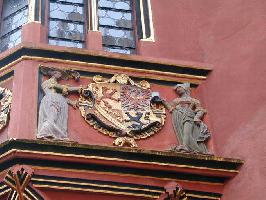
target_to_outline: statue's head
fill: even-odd
[[[51,67],[45,67],[41,65],[40,64],[41,73],[44,75],[48,76],[53,77],[58,80],[61,79],[67,80],[70,79],[75,79],[73,80],[78,81],[80,77],[80,74],[76,71],[72,70],[62,69]]]
[[[176,93],[180,96],[186,95],[190,96],[190,83],[184,83],[182,84],[177,84],[174,89],[175,89]]]
[[[62,77],[62,73],[59,71],[53,71],[51,72],[51,76],[52,76],[56,79],[60,79]]]

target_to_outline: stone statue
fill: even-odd
[[[65,85],[61,85],[57,82],[62,79],[67,80],[70,78],[72,78],[77,81],[79,80],[79,73],[72,70],[64,70],[40,66],[41,72],[43,75],[51,77],[49,79],[44,81],[41,86],[44,93],[45,94],[40,103],[38,128],[37,138],[41,139],[64,140],[68,140],[67,132],[68,110],[68,104],[76,108],[77,106],[76,101],[72,101],[64,97],[70,93],[80,92],[81,88],[79,87],[69,87]]]
[[[210,137],[210,133],[206,125],[202,121],[203,116],[207,111],[201,107],[199,100],[195,99],[190,96],[190,83],[185,83],[183,84],[177,84],[175,88],[178,98],[174,99],[170,104],[164,100],[162,101],[165,106],[172,114],[172,121],[175,132],[180,145],[171,149],[177,151],[190,152],[208,154],[208,150],[205,144],[209,137]]]

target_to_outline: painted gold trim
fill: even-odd
[[[137,188],[121,186],[106,185],[102,185],[98,184],[89,183],[70,181],[55,180],[51,179],[32,178],[31,180],[34,181],[41,181],[57,183],[63,183],[74,184],[86,186],[92,186],[108,188],[122,189],[126,189],[138,191],[156,192],[163,192],[158,190],[153,190],[142,188]],[[36,185],[38,185],[37,183]]]
[[[69,53],[77,54],[86,56],[90,55],[91,56],[97,56],[115,59],[125,60],[127,61],[146,62],[152,64],[160,64],[165,65],[168,67],[179,67],[190,68],[198,70],[203,70],[212,71],[212,68],[206,67],[202,67],[205,65],[203,64],[209,65],[211,64],[206,63],[195,63],[195,66],[187,64],[178,64],[169,62],[165,62],[157,60],[152,60],[145,58],[147,57],[142,57],[137,55],[131,56],[133,55],[125,55],[109,54],[103,51],[102,53],[100,52],[93,51],[84,49],[78,49],[72,50],[74,49],[64,48],[55,50],[53,46],[54,45],[48,45],[44,47],[44,46],[38,48],[34,46],[30,43],[23,43],[14,48],[15,49],[4,57],[15,53],[23,48],[27,48],[33,50],[45,50],[54,52]]]
[[[133,77],[142,78],[150,78],[154,80],[158,80],[171,82],[178,81],[178,78],[190,79],[190,83],[198,84],[204,80],[206,80],[206,76],[199,76],[183,74],[178,74],[170,72],[163,72],[155,70],[138,69],[127,67],[116,66],[112,65],[108,65],[96,63],[91,63],[78,61],[74,61],[61,59],[48,58],[33,56],[21,56],[20,58],[7,65],[0,69],[0,72],[3,71],[9,67],[14,65],[24,60],[33,60],[42,62],[44,61],[49,62],[53,62],[57,63],[75,65],[86,66],[92,66],[99,67],[99,70],[97,70],[88,68],[86,69],[87,70],[76,67],[70,67],[73,69],[77,70],[81,70],[89,72],[102,72],[102,69],[109,69],[118,71],[143,73],[144,75],[143,76],[139,75],[135,75],[135,77],[133,73],[131,76]],[[168,76],[172,76],[166,78],[160,77],[160,75]],[[148,72],[155,75],[154,76],[148,75],[146,75],[147,73]]]
[[[4,185],[0,187],[0,190],[5,188],[9,186]]]
[[[34,187],[39,188],[47,188],[60,189],[64,190],[81,191],[88,192],[105,193],[111,194],[126,195],[137,196],[142,197],[155,198],[159,198],[159,196],[155,196],[142,194],[138,194],[127,192],[116,192],[104,190],[99,190],[87,189],[81,188],[65,187],[56,186],[46,185],[39,185],[33,184]]]
[[[1,68],[0,69],[0,76],[2,76],[11,71],[14,70],[14,66],[12,65],[14,65],[24,60],[21,58],[18,59],[8,64]],[[5,71],[7,69],[9,70]],[[7,68],[11,68],[9,69]]]
[[[2,81],[0,81],[0,84],[2,84],[14,78],[14,76],[12,76]],[[1,75],[0,74],[0,76],[1,76]]]
[[[102,172],[91,170],[82,170],[70,169],[51,167],[43,167],[31,165],[31,167],[34,169],[41,170],[45,170],[62,171],[71,172],[86,173],[90,172],[91,173],[103,175],[112,175],[124,177],[128,177],[128,176],[132,177],[143,178],[143,177],[148,178],[159,180],[173,181],[177,181],[189,183],[203,184],[208,185],[222,186],[225,184],[221,183],[215,183],[199,181],[193,181],[180,179],[166,178],[160,178],[151,176],[147,176],[130,174],[124,174],[109,172]]]
[[[194,197],[198,198],[209,199],[219,200],[222,198],[216,197],[215,197],[204,195],[199,195],[191,194],[186,192],[186,195],[189,197]]]
[[[9,189],[4,191],[0,193],[0,197],[1,196],[11,191],[10,187]]]
[[[29,189],[25,188],[25,189],[30,195],[31,193],[31,197],[32,196],[37,200],[39,199],[33,194],[32,193]]]
[[[31,151],[27,150],[25,150],[13,149],[5,153],[0,156],[0,159],[7,155],[11,153],[29,153],[34,154],[49,155],[66,157],[70,157],[92,159],[104,160],[111,161],[128,162],[142,164],[149,164],[163,166],[170,166],[180,168],[196,169],[200,169],[213,171],[224,172],[228,172],[237,173],[240,171],[238,170],[230,170],[220,169],[216,169],[205,167],[198,167],[194,166],[182,165],[166,163],[152,162],[138,161],[134,160],[130,160],[115,158],[104,157],[96,156],[88,156],[72,154],[66,154],[50,152]]]
[[[127,67],[118,66],[101,64],[97,63],[92,63],[77,61],[65,60],[61,59],[47,58],[32,56],[22,56],[21,58],[25,60],[35,60],[43,62],[44,61],[61,63],[66,64],[70,64],[86,66],[92,66],[99,67],[98,73],[103,71],[100,69],[108,69],[119,70],[125,72],[143,72],[145,75],[148,72],[158,75],[162,75],[171,76],[175,78],[179,78],[196,79],[202,81],[202,80],[206,80],[206,76],[199,76],[183,74],[178,74],[170,72],[163,72],[154,70],[138,69]],[[88,67],[86,70],[75,67],[71,67],[72,69],[88,71],[89,72],[96,72],[95,69],[91,70]],[[152,79],[159,80],[172,81],[170,80],[171,78],[170,77],[166,79],[155,76],[157,77]],[[134,77],[146,78],[150,78],[150,75],[142,76],[136,76]],[[177,79],[174,80],[177,81]]]
[[[123,148],[106,146],[92,145],[84,144],[80,144],[76,143],[75,145],[68,143],[52,141],[40,140],[24,140],[12,138],[8,139],[10,140],[4,142],[0,144],[0,148],[6,145],[10,142],[15,141],[22,142],[28,144],[50,145],[57,145],[67,147],[86,148],[90,147],[89,148],[93,150],[95,149],[100,150],[107,150],[123,152],[130,153],[141,153],[149,155],[173,156],[178,156],[178,157],[195,159],[204,160],[209,161],[207,160],[216,161],[221,161],[234,163],[238,164],[242,164],[245,162],[244,161],[237,159],[227,158],[212,156],[208,156],[200,154],[196,154],[178,153],[174,153],[162,151],[150,150],[139,149]]]

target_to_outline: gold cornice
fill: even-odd
[[[5,194],[11,191],[11,189],[8,189],[0,193],[0,196]]]
[[[14,76],[12,76],[2,81],[0,81],[0,84],[2,84],[12,79],[13,79]],[[0,74],[0,76],[1,76],[1,75]]]
[[[127,187],[121,186],[117,187],[119,186],[106,185],[98,184],[85,183],[72,181],[68,181],[56,180],[48,179],[32,178],[32,181],[42,181],[56,183],[60,183],[73,184],[85,186],[93,186],[107,188],[124,189],[139,191],[143,191],[152,192],[162,193],[164,191],[160,190],[155,190],[140,188]],[[189,197],[193,197],[207,199],[212,199],[217,200],[221,199],[219,197],[215,197],[204,195],[200,195],[192,194],[188,192],[186,192],[186,195]],[[38,183],[33,184],[37,187],[44,184]],[[46,184],[49,186],[51,185]],[[98,191],[100,190],[95,190]]]
[[[0,73],[2,77],[2,74],[6,74],[6,71],[4,70],[8,69],[7,72],[8,71],[7,73],[13,70],[14,69],[13,66],[18,63],[22,61],[24,59],[21,57],[17,59],[8,64],[1,68],[0,69]],[[9,69],[7,68],[11,68]]]
[[[106,185],[89,183],[69,181],[56,180],[50,179],[33,178],[30,180],[35,181],[42,181],[55,183],[59,183],[74,184],[85,186],[93,186],[107,188],[124,189],[134,190],[139,191],[156,192],[161,192],[163,191],[155,190],[148,189],[142,188],[137,188],[121,186]],[[39,185],[38,183],[37,185]]]
[[[215,197],[204,195],[199,195],[191,194],[186,192],[186,196],[191,197],[193,197],[203,199],[207,199],[220,200],[220,198],[219,197]]]
[[[88,148],[92,150],[94,149],[98,150],[115,151],[129,153],[135,153],[151,155],[168,156],[173,156],[191,159],[204,160],[209,161],[228,162],[238,164],[243,164],[244,162],[245,161],[239,159],[229,158],[220,157],[212,155],[198,154],[184,153],[178,152],[180,153],[165,151],[159,151],[153,150],[139,149],[123,147],[106,146],[94,145],[85,144],[73,143],[58,141],[35,140],[16,139],[10,138],[9,140],[4,142],[0,144],[0,148],[4,146],[13,141],[14,142],[22,142],[26,144],[30,144],[49,145],[57,146],[70,147],[80,148],[84,149],[88,149]],[[1,154],[0,157],[1,159]]]
[[[107,185],[95,184],[85,183],[70,181],[66,181],[46,179],[32,178],[32,181],[43,181],[55,183],[60,183],[73,184],[85,186],[93,186],[106,188],[125,189],[138,191],[142,191],[153,192],[161,193],[164,191],[159,190],[155,190],[139,188],[128,187]],[[192,194],[188,192],[186,192],[186,195],[189,197],[194,197],[204,199],[210,199],[217,200],[221,199],[219,197],[215,197],[204,195],[200,195]],[[41,187],[55,187],[57,188],[55,189],[60,189],[56,187],[58,187],[64,189],[64,187],[56,186],[52,186],[48,184],[45,185],[40,183],[35,183],[33,184],[36,188]],[[134,196],[141,196],[146,197],[159,198],[159,196],[153,195],[155,196],[149,195],[141,195],[143,194],[135,195],[133,192]],[[85,189],[82,191],[90,191],[94,192],[105,191],[106,193],[106,190],[99,190]],[[69,190],[80,190],[79,188],[77,189],[73,187],[66,187],[68,188],[72,188]],[[126,193],[121,193],[123,194],[133,194],[128,192]],[[116,192],[113,194],[122,194],[120,193],[122,192],[116,193]]]
[[[139,69],[128,67],[124,67],[120,66],[110,65],[95,63],[91,63],[79,61],[66,60],[62,59],[47,58],[35,56],[21,56],[21,57],[14,61],[6,65],[0,69],[0,76],[1,76],[7,73],[6,72],[2,72],[5,70],[12,66],[12,67],[16,64],[24,60],[32,60],[42,62],[52,62],[61,64],[74,65],[79,65],[80,67],[71,67],[71,69],[80,70],[90,72],[97,72],[102,73],[103,68],[104,69],[108,69],[116,71],[120,71],[131,73],[141,73],[136,75],[132,74],[131,75],[132,77],[143,78],[150,78],[154,80],[158,80],[172,82],[184,82],[188,80],[181,81],[183,80],[177,80],[179,79],[190,79],[190,83],[198,84],[203,81],[206,80],[206,76],[200,76],[184,74],[174,73],[170,72],[166,72],[154,70]],[[100,68],[98,70],[94,68],[90,69],[91,66]],[[87,67],[86,69],[82,68],[83,67]]]
[[[16,153],[27,153],[31,154],[48,155],[65,157],[76,158],[95,159],[99,160],[112,161],[125,162],[132,163],[145,164],[149,164],[161,166],[169,166],[179,168],[195,169],[206,170],[214,171],[219,172],[224,172],[237,173],[240,171],[238,170],[233,170],[219,169],[215,169],[206,167],[202,167],[186,165],[172,164],[168,163],[152,162],[139,161],[135,160],[131,160],[116,158],[105,157],[95,156],[90,156],[71,154],[67,154],[51,152],[47,152],[35,151],[25,150],[13,149],[1,155],[0,158],[1,159],[9,154]]]
[[[86,170],[68,169],[56,167],[43,167],[31,165],[30,164],[31,168],[32,168],[36,170],[46,170],[59,171],[72,172],[83,173],[87,173],[89,172],[94,174],[107,175],[113,175],[123,177],[131,177],[144,178],[142,177],[149,178],[158,180],[173,181],[183,182],[190,183],[201,184],[218,186],[222,186],[225,184],[221,183],[216,183],[200,181],[193,181],[181,179],[167,178],[161,178],[150,176],[139,175],[129,174],[125,174],[110,172],[101,172],[93,170]]]
[[[4,188],[8,186],[4,185],[1,185],[3,186],[0,186],[0,190],[4,189]]]
[[[43,185],[39,185],[33,184],[34,187],[39,188],[47,188],[60,189],[64,190],[79,191],[89,192],[104,193],[120,195],[124,195],[135,196],[151,198],[156,198],[156,199],[160,197],[158,196],[149,195],[143,194],[138,194],[127,192],[117,192],[105,190],[97,190],[89,189],[79,188],[69,187],[63,186],[65,187],[59,186]]]
[[[198,80],[206,80],[206,76],[199,76],[183,74],[178,74],[170,72],[165,72],[154,70],[138,69],[127,67],[118,66],[95,63],[91,63],[78,61],[74,61],[61,59],[47,58],[32,56],[22,56],[21,58],[24,60],[36,60],[41,62],[43,61],[54,62],[64,64],[71,64],[84,66],[89,67],[87,66],[92,66],[99,67],[98,73],[103,71],[100,69],[108,69],[119,70],[125,72],[141,72],[145,73],[149,72],[158,75],[162,75],[171,76],[177,78],[197,79]],[[71,65],[71,69],[77,70],[81,70],[91,72],[96,72],[95,69],[91,70],[90,68],[83,69],[85,68],[72,67]],[[156,77],[157,80],[172,81],[176,80],[177,79],[172,80],[160,78],[161,77]],[[139,75],[135,77],[142,78],[146,78],[151,76],[139,76]]]
[[[61,48],[55,50],[53,45],[43,44],[37,47],[33,45],[30,43],[22,43],[15,49],[9,54],[11,54],[16,52],[23,48],[25,48],[37,50],[46,50],[54,52],[69,53],[78,54],[86,56],[86,55],[93,56],[98,56],[108,58],[124,60],[129,61],[145,62],[153,64],[158,64],[165,65],[171,67],[180,67],[205,70],[212,71],[212,68],[208,67],[204,67],[204,65],[209,65],[210,67],[210,64],[205,63],[201,63],[193,62],[195,63],[193,64],[198,66],[194,66],[189,64],[174,63],[169,61],[169,62],[164,61],[156,60],[156,58],[148,58],[138,55],[115,54],[104,51],[96,51],[83,49],[73,48],[59,47]],[[188,61],[184,61],[182,62],[186,62]]]

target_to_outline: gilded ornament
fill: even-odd
[[[135,140],[148,138],[160,130],[164,124],[165,118],[165,109],[162,103],[157,101],[152,95],[152,91],[150,89],[150,84],[146,81],[142,81],[139,83],[135,83],[131,78],[124,74],[116,74],[110,79],[105,79],[100,76],[93,77],[93,83],[89,84],[87,88],[84,88],[80,96],[79,103],[79,109],[86,122],[102,133],[111,137],[116,138],[113,144],[116,146],[124,146],[137,147]]]

